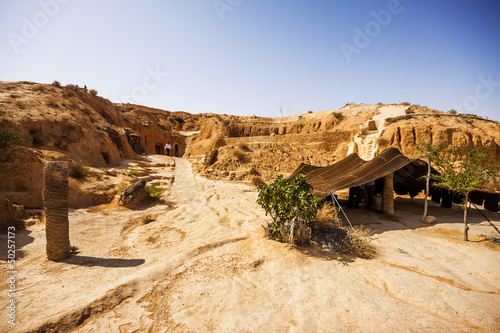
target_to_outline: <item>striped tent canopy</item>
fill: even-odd
[[[307,176],[309,181],[313,186],[312,194],[323,197],[331,191],[339,190],[361,185],[393,173],[395,181],[399,182],[410,188],[421,190],[425,188],[425,182],[421,177],[427,173],[427,163],[421,160],[415,159],[411,159],[405,156],[397,148],[390,148],[385,150],[379,155],[369,161],[362,160],[357,154],[350,154],[345,158],[329,166],[323,167],[314,166],[302,163],[287,179],[292,179],[295,175],[300,173]]]

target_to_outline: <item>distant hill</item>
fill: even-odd
[[[24,81],[20,82],[0,82],[0,131],[16,131],[21,135],[6,147],[0,148],[0,193],[17,203],[38,208],[41,204],[42,166],[45,160],[67,160],[72,165],[84,162],[97,167],[113,165],[124,159],[137,159],[142,154],[162,153],[165,143],[178,143],[180,152],[192,160],[194,170],[210,178],[249,181],[270,181],[279,174],[291,173],[301,161],[317,165],[327,165],[353,152],[368,160],[387,147],[396,147],[409,157],[418,157],[419,153],[414,147],[419,143],[441,143],[461,146],[472,145],[489,148],[496,160],[500,162],[500,123],[472,115],[456,115],[406,103],[386,105],[348,105],[340,109],[277,118],[208,114],[192,114],[182,111],[170,111],[129,104],[116,104],[98,95],[97,91],[72,85],[61,86],[57,81],[50,85]],[[185,131],[200,132],[191,139],[186,141]],[[7,140],[1,134],[0,140]]]

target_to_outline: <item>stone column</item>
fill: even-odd
[[[394,197],[393,190],[394,192],[393,179],[393,174],[391,174],[384,177],[383,203],[383,212],[386,214],[390,215],[394,215]]]
[[[46,225],[46,253],[49,260],[58,260],[66,258],[70,253],[69,229],[68,210],[68,196],[69,192],[68,183],[68,163],[61,161],[50,161],[44,163],[44,178],[43,197]]]

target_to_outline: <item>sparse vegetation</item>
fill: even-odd
[[[313,196],[310,192],[312,185],[307,183],[305,175],[299,174],[294,177],[291,182],[279,175],[273,183],[268,185],[260,185],[258,189],[259,193],[257,201],[271,217],[273,221],[265,226],[263,226],[270,238],[280,241],[300,245],[308,244],[311,238],[310,223],[316,215],[320,198]]]
[[[235,156],[238,160],[238,161],[243,163],[244,162],[246,161],[246,155],[244,151],[238,147],[235,147],[232,151],[233,156]]]
[[[237,145],[237,147],[241,149],[241,150],[248,151],[250,150],[247,144],[243,142],[239,142]]]
[[[432,146],[427,144],[422,146],[421,150],[427,153],[429,159],[433,162],[433,166],[439,173],[435,174],[431,174],[430,178],[434,180],[433,186],[447,189],[452,192],[463,195],[464,199],[462,205],[464,212],[464,240],[468,241],[467,207],[469,192],[483,188],[497,177],[500,170],[498,163],[491,156],[486,148],[472,147],[460,147],[437,145]]]
[[[0,110],[0,116],[4,116],[6,113],[6,111],[2,110]]]
[[[59,105],[57,101],[54,97],[50,96],[46,97],[45,96],[44,100],[43,100],[46,105],[52,107],[59,108]]]
[[[350,254],[363,257],[369,257],[373,252],[373,248],[369,245],[370,239],[370,233],[362,226],[358,226],[353,229],[349,227],[343,227],[342,222],[337,209],[330,203],[325,203],[320,208],[312,224],[312,240],[321,245],[335,252],[343,254]]]
[[[146,191],[150,196],[153,200],[155,202],[161,202],[163,196],[165,192],[165,188],[164,188],[161,186],[153,184],[153,185],[146,186]]]
[[[149,224],[151,222],[155,221],[155,217],[154,219],[151,214],[146,214],[148,215],[144,215],[141,219],[142,224]]]
[[[90,89],[89,92],[91,95],[96,96],[98,95],[98,91],[95,89]]]
[[[59,81],[55,80],[52,82],[52,86],[59,87],[61,87],[61,85]]]
[[[79,253],[79,248],[76,246],[70,246],[70,253],[71,255],[75,255],[75,254]]]
[[[449,114],[456,115],[457,113],[458,112],[454,109],[452,109],[448,111]]]
[[[412,104],[408,102],[403,102],[399,104],[406,106],[410,106]]]
[[[139,171],[139,169],[135,168],[130,168],[132,169],[127,169],[126,171],[126,175],[131,176],[129,177],[133,177],[137,175]]]
[[[387,146],[389,145],[389,141],[383,137],[378,137],[376,141],[378,145],[383,146]]]
[[[338,119],[342,119],[344,117],[343,113],[339,111],[336,111],[331,114]]]
[[[185,121],[182,117],[178,115],[174,115],[173,118],[174,120],[180,124],[186,123],[185,122]]]
[[[4,128],[0,128],[0,148],[3,148],[8,147],[13,144],[17,142],[22,138],[22,134],[16,130],[14,129]]]
[[[261,185],[265,185],[265,183],[263,179],[261,178],[263,177],[258,176],[254,176],[253,175],[252,180],[253,185],[257,186],[257,187]]]
[[[14,106],[18,107],[20,109],[24,109],[25,107],[24,103],[22,101],[18,100],[17,99],[14,103]]]
[[[71,169],[70,176],[71,177],[77,179],[85,178],[85,177],[89,176],[90,172],[89,164],[83,161],[79,162],[75,163]]]

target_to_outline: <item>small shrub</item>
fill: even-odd
[[[339,111],[336,111],[331,114],[338,119],[342,119],[343,117],[343,113]]]
[[[310,224],[316,215],[320,198],[313,196],[310,192],[312,185],[307,183],[305,175],[299,174],[294,177],[291,182],[279,175],[272,184],[258,186],[259,193],[257,201],[272,218],[272,222],[263,227],[269,237],[275,240],[298,244],[305,244],[309,242],[304,239],[306,235],[310,240]]]
[[[2,128],[0,128],[0,148],[3,148],[8,147],[14,143],[18,142],[21,139],[22,135],[21,133],[14,129]]]
[[[254,176],[253,175],[252,180],[253,185],[257,186],[257,187],[261,185],[265,185],[266,184],[263,179],[259,176]]]
[[[407,108],[409,109],[406,109],[405,113],[408,114],[413,114],[416,112],[411,108]]]
[[[72,90],[77,90],[79,87],[77,85],[71,84],[67,84],[65,87]]]
[[[33,91],[39,91],[43,92],[45,91],[44,86],[45,85],[40,84],[35,86],[34,85]]]
[[[247,144],[243,143],[244,142],[239,142],[237,145],[237,147],[241,149],[241,150],[248,151],[250,150]]]
[[[176,121],[180,124],[186,123],[185,122],[185,121],[182,117],[178,115],[174,115],[173,118]]]
[[[378,145],[382,146],[386,146],[389,145],[389,141],[386,139],[382,137],[379,137],[376,141]]]
[[[70,173],[70,177],[77,179],[83,178],[87,177],[90,173],[90,169],[88,163],[81,161],[80,161],[73,166],[71,171]]]
[[[155,202],[160,202],[163,195],[164,195],[165,190],[166,189],[162,187],[157,185],[148,185],[150,186],[146,186],[146,191],[150,196],[153,200]]]
[[[20,109],[24,109],[25,107],[24,103],[22,101],[18,100],[14,102],[14,105]]]
[[[150,214],[148,214],[146,215],[141,218],[141,222],[144,224],[149,224],[151,222],[155,221],[155,217],[154,219]]]
[[[0,116],[2,116],[6,114],[6,111],[2,110],[0,110]]]
[[[79,248],[76,246],[70,246],[70,253],[71,255],[75,255],[75,254],[79,253]]]
[[[51,96],[44,98],[44,100],[43,100],[46,105],[52,107],[59,108],[59,105],[57,101],[54,97]]]
[[[133,177],[137,175],[139,171],[137,168],[126,169],[126,174],[131,177]]]
[[[55,80],[52,82],[52,86],[59,87],[61,87],[61,85],[59,81]]]
[[[91,95],[96,96],[97,96],[98,92],[98,91],[94,89],[90,89],[89,92]]]
[[[408,102],[403,102],[399,104],[401,104],[402,105],[409,106],[412,104]]]
[[[312,114],[314,112],[310,110],[309,112],[308,110],[308,114]]]
[[[457,113],[458,112],[454,109],[452,109],[448,111],[449,114],[456,115]]]
[[[246,161],[246,156],[245,152],[241,149],[237,147],[232,151],[233,156],[235,156],[238,160],[238,161],[242,162],[242,163]]]

